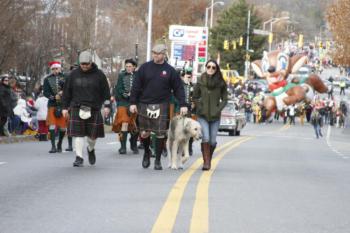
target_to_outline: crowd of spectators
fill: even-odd
[[[309,103],[303,102],[299,104],[287,106],[281,111],[275,113],[273,119],[266,119],[266,110],[263,103],[266,95],[263,88],[259,88],[255,83],[247,82],[245,83],[238,83],[235,85],[229,87],[229,91],[231,98],[235,98],[238,106],[245,114],[247,122],[251,122],[256,124],[282,120],[284,124],[295,124],[297,117],[302,125],[306,122],[310,123],[312,111],[316,108],[321,114],[323,123],[338,127],[344,127],[344,122],[348,111],[347,106],[345,101],[336,102],[333,94],[326,97],[315,96],[314,100]]]
[[[256,124],[282,120],[284,124],[295,124],[297,117],[302,125],[306,122],[310,123],[311,113],[316,106],[322,117],[322,123],[338,127],[344,127],[345,118],[348,111],[345,101],[336,102],[333,95],[333,87],[327,97],[321,98],[317,95],[315,100],[310,103],[303,103],[286,107],[281,111],[275,113],[273,119],[266,119],[266,110],[263,103],[266,95],[266,89],[263,83],[247,81],[246,83],[239,82],[233,85],[228,82],[229,95],[236,100],[237,107],[243,110],[247,121]],[[28,135],[47,134],[46,117],[47,119],[47,103],[48,99],[38,92],[38,96],[35,95],[27,96],[15,78],[7,76],[2,76],[0,86],[0,136],[19,135]],[[114,99],[105,103],[105,107],[110,109],[109,114],[104,116],[106,125],[110,125],[113,120],[113,116],[116,109]]]

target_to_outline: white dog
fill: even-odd
[[[167,146],[169,153],[170,151],[169,162],[168,167],[174,169],[182,169],[184,164],[189,158],[189,141],[192,136],[194,140],[198,140],[202,138],[201,132],[201,128],[200,124],[196,121],[190,118],[180,116],[176,116],[171,120],[168,133]],[[183,152],[184,156],[182,157]]]

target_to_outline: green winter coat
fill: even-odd
[[[44,80],[43,87],[43,93],[45,97],[49,99],[48,103],[48,107],[54,107],[62,104],[61,101],[57,101],[55,98],[56,95],[61,91],[62,91],[66,80],[66,76],[62,73],[60,73],[60,74],[56,76],[53,74],[48,75]]]
[[[128,88],[124,86],[127,81],[128,83],[130,79],[135,77],[135,73],[131,74],[129,74],[124,71],[123,71],[119,73],[118,78],[117,84],[115,85],[113,93],[115,98],[117,102],[117,107],[123,106],[126,107],[130,106],[129,97],[130,96],[126,94],[129,94],[131,90],[132,85],[131,83]]]
[[[200,117],[204,118],[208,121],[215,121],[220,119],[221,112],[226,105],[228,97],[227,88],[225,81],[217,75],[213,77],[208,77],[207,73],[203,73],[197,82],[194,89],[192,99],[194,100],[196,108],[196,114]]]

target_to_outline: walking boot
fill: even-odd
[[[73,151],[72,141],[73,141],[72,137],[70,136],[66,137],[68,138],[68,148],[64,150],[67,151],[71,151],[69,152]]]
[[[209,170],[211,167],[211,163],[213,155],[214,152],[217,144],[216,142],[214,145],[210,145],[210,151],[209,166]]]
[[[78,156],[76,156],[76,159],[73,163],[73,167],[83,167],[83,160],[84,162],[83,158],[82,158]]]
[[[91,151],[90,152],[88,147],[87,146],[88,157],[90,165],[94,165],[96,161],[95,151],[94,149]]]
[[[189,155],[192,156],[193,154],[193,146],[192,148],[193,142],[193,137],[191,137],[189,141]]]
[[[49,131],[50,133],[50,138],[51,144],[52,146],[50,151],[48,152],[51,153],[56,153],[57,151],[55,143],[55,130],[51,130]]]
[[[150,165],[150,154],[151,152],[149,146],[150,148],[150,137],[142,139],[144,148],[144,153],[142,163],[142,167],[144,168],[148,168]]]
[[[66,131],[61,131],[60,129],[59,134],[59,140],[57,144],[57,151],[58,153],[62,153],[62,145],[63,139],[65,135]]]
[[[140,137],[140,143],[137,148],[140,149],[144,149],[143,141],[142,141]]]
[[[134,152],[132,153],[137,154],[139,153],[137,145],[138,134],[136,133],[131,133],[131,136],[129,142],[130,140],[130,149]]]
[[[203,166],[202,170],[204,170],[205,171],[210,169],[210,145],[207,141],[206,143],[201,143],[202,152],[203,162]]]
[[[161,159],[162,154],[164,146],[164,143],[165,139],[163,138],[156,138],[155,149],[155,155],[156,153],[155,157],[156,157],[155,159],[154,170],[162,170]]]
[[[118,135],[120,135],[120,142],[121,146],[119,150],[119,154],[126,154],[126,144],[127,136],[127,132],[122,132]]]

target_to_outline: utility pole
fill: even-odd
[[[245,78],[248,78],[248,74],[249,58],[249,40],[250,24],[250,18],[251,12],[249,9],[248,14],[247,30],[246,47],[245,64],[245,69],[244,74]]]
[[[149,4],[148,19],[148,23],[147,40],[147,56],[146,61],[149,61],[151,58],[151,54],[152,36],[152,23],[153,5],[153,0],[149,0]]]
[[[135,45],[135,60],[137,64],[139,59],[138,56],[138,40]]]
[[[214,27],[213,26],[213,14],[214,0],[211,0],[211,13],[210,24],[210,28]]]
[[[97,40],[98,24],[98,0],[96,0],[95,16],[94,34],[94,38],[93,49],[94,51],[97,46]]]

